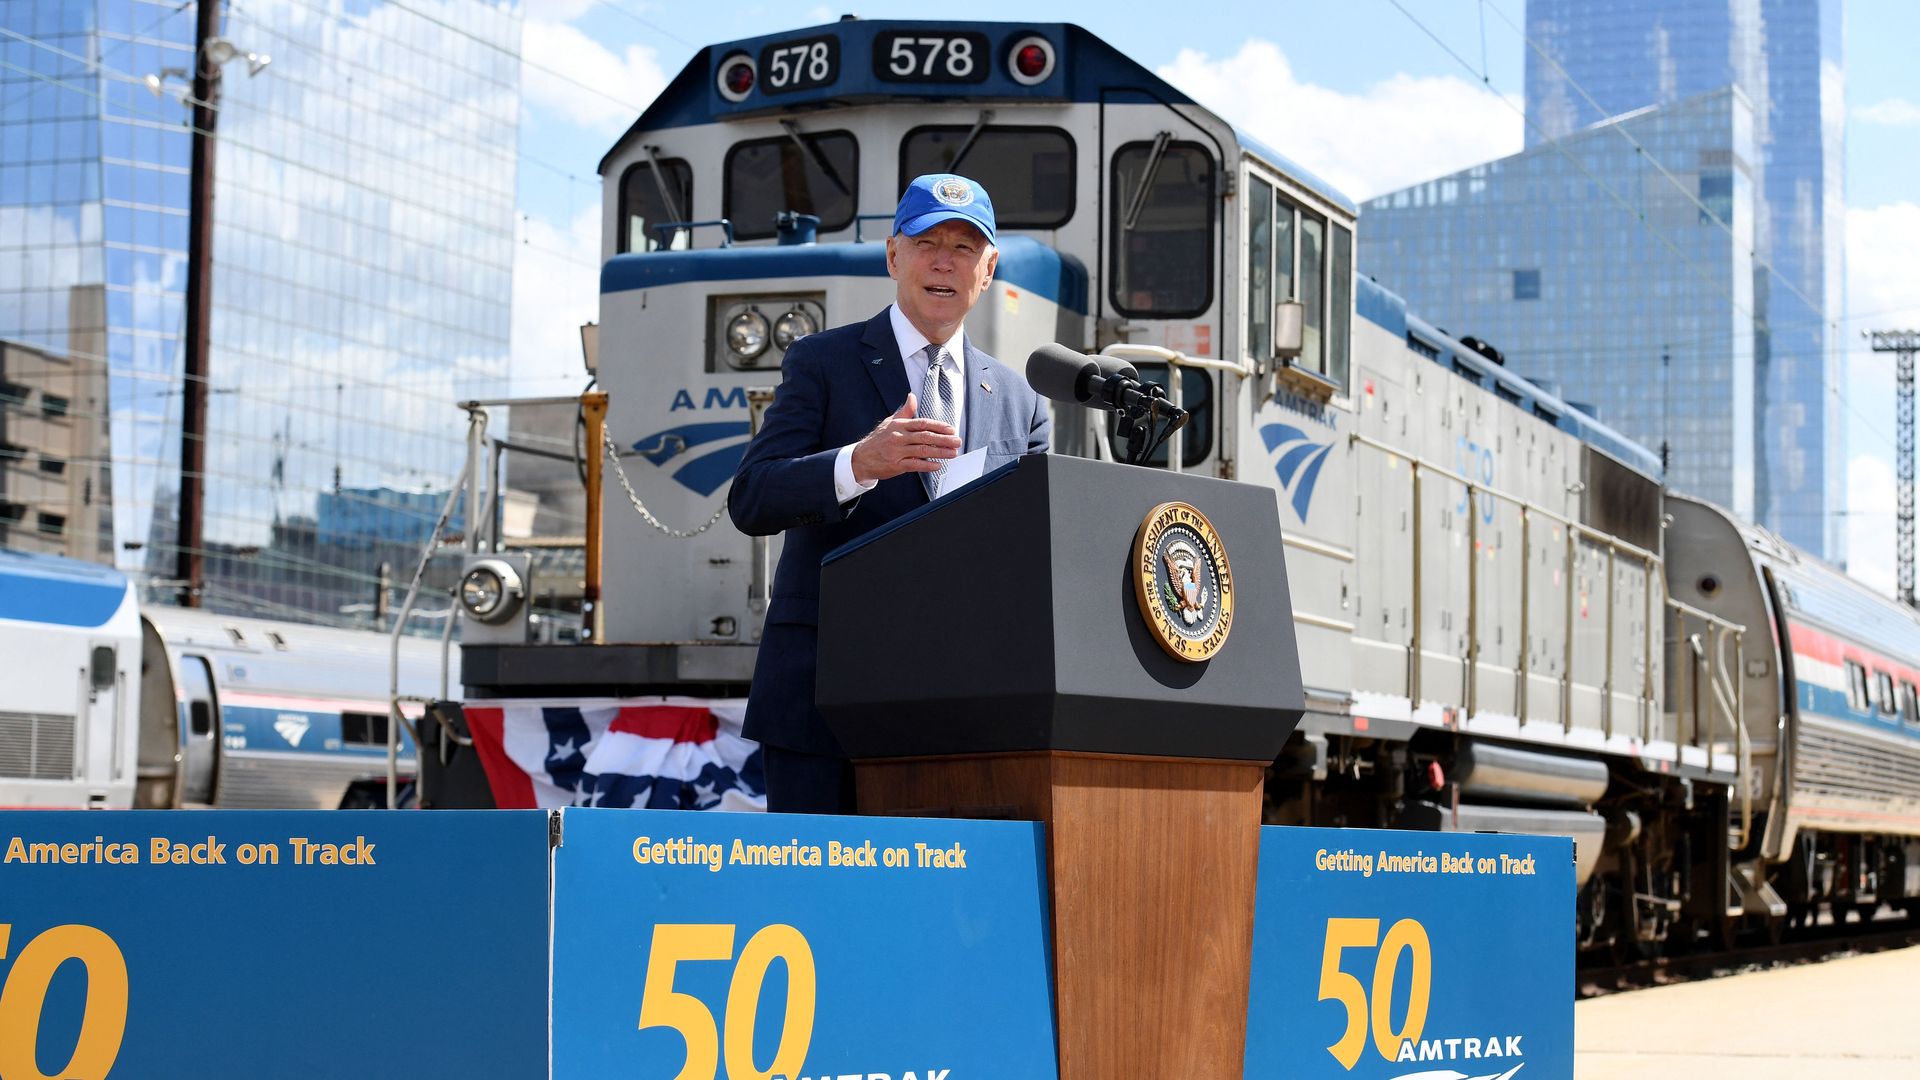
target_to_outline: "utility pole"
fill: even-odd
[[[204,486],[211,317],[214,167],[214,143],[221,65],[210,53],[209,43],[218,38],[222,0],[198,0],[192,75],[192,139],[188,260],[187,264],[178,540],[175,577],[181,582],[180,603],[188,607],[200,607],[204,585]]]
[[[1920,351],[1920,330],[1867,331],[1871,349],[1876,353],[1889,352],[1897,354],[1897,471],[1898,485],[1897,552],[1899,599],[1910,607],[1916,606],[1915,555],[1915,353]]]

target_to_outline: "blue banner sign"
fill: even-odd
[[[1041,827],[1038,823],[567,809],[563,812],[562,841],[554,857],[552,1076],[556,1080],[617,1076],[645,1080],[841,1080],[961,1080],[968,1077],[1051,1077],[1056,1071]]]
[[[204,811],[102,813],[24,811],[0,814],[0,1078],[15,1079],[185,1076],[253,1080],[263,1077],[346,1078],[395,1072],[412,1077],[541,1076],[546,1072],[548,815],[544,812]]]
[[[1244,1077],[1344,1080],[1568,1080],[1573,1076],[1573,934],[1575,891],[1571,840],[1553,837],[1271,827],[1262,830]]]

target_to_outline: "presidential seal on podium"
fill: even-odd
[[[1220,651],[1231,629],[1233,609],[1232,575],[1225,547],[1207,516],[1185,502],[1166,502],[1154,507],[1142,522],[1133,547],[1133,581],[1137,603],[1158,644],[1173,658],[1194,663],[1208,660]]]

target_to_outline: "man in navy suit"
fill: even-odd
[[[950,173],[915,178],[899,203],[886,251],[889,274],[896,282],[896,302],[871,319],[808,336],[787,349],[777,394],[739,466],[728,502],[735,526],[751,536],[786,532],[744,722],[744,734],[762,743],[769,811],[850,814],[854,809],[852,769],[814,705],[820,563],[827,552],[937,497],[944,466],[965,451],[984,450],[987,472],[1020,455],[1047,451],[1051,424],[1046,405],[1020,375],[966,341],[963,319],[991,282],[997,262],[994,213],[987,192],[973,181]],[[963,551],[929,559],[929,585],[949,587],[875,617],[902,617],[902,632],[925,633],[930,651],[940,649],[940,604],[964,602]]]

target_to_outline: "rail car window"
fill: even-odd
[[[1268,182],[1251,176],[1247,201],[1249,247],[1247,348],[1249,357],[1259,362],[1272,358],[1271,312],[1275,302],[1292,300],[1301,303],[1303,316],[1302,353],[1290,362],[1344,390],[1349,379],[1352,294],[1353,239],[1350,230],[1292,204]],[[1438,352],[1409,335],[1410,346],[1434,358]]]
[[[1876,702],[1880,712],[1889,715],[1895,715],[1897,708],[1897,704],[1893,678],[1889,673],[1882,671],[1876,671],[1877,691]]]
[[[665,242],[656,226],[667,223],[694,221],[692,169],[686,161],[679,159],[657,159],[658,169],[650,161],[629,166],[622,176],[619,194],[619,252],[651,251],[666,248],[678,250],[691,247],[691,230],[674,230]]]
[[[1331,257],[1329,267],[1329,307],[1326,376],[1337,386],[1345,388],[1348,382],[1352,300],[1352,278],[1353,264],[1351,231],[1334,223],[1331,227],[1332,236]]]
[[[1273,202],[1273,187],[1256,177],[1249,182],[1248,205],[1248,268],[1247,347],[1251,356],[1262,359],[1272,355],[1272,317],[1275,301],[1273,286],[1274,268],[1274,225],[1272,215],[1268,210]]]
[[[343,711],[341,715],[341,740],[344,745],[385,745],[388,739],[387,726],[389,717],[376,713]]]
[[[1180,319],[1203,314],[1212,303],[1215,162],[1200,144],[1155,141],[1123,145],[1113,156],[1109,270],[1112,304],[1124,315]]]
[[[1183,441],[1181,460],[1183,469],[1191,469],[1205,460],[1212,450],[1213,434],[1212,394],[1213,380],[1209,372],[1186,367],[1182,372],[1182,407],[1189,412],[1189,420],[1180,433]],[[1137,368],[1142,382],[1164,387],[1169,386],[1167,365],[1158,363],[1137,363]],[[1116,460],[1125,460],[1127,449],[1125,442],[1114,437],[1117,417],[1108,413],[1107,428],[1110,448]],[[1167,446],[1161,445],[1148,458],[1150,464],[1164,468],[1168,460]]]
[[[1900,716],[1907,725],[1920,725],[1920,697],[1917,697],[1915,685],[1911,682],[1903,680],[1899,685]]]
[[[1862,712],[1871,710],[1871,697],[1867,673],[1864,666],[1852,660],[1845,660],[1847,682],[1848,705],[1852,711]]]
[[[818,215],[822,233],[845,228],[852,222],[857,202],[858,147],[854,136],[845,130],[817,133],[798,133],[741,142],[729,149],[724,166],[724,214],[732,223],[737,239],[757,239],[775,236],[775,219],[782,210]]]
[[[1063,226],[1074,215],[1075,145],[1067,131],[1051,127],[991,126],[976,130],[972,125],[924,126],[908,132],[901,143],[900,190],[915,177],[928,173],[955,172],[977,180],[992,196],[997,225],[1004,228],[1047,229]]]
[[[1302,365],[1314,371],[1323,371],[1324,283],[1322,275],[1325,226],[1323,222],[1302,213],[1299,222],[1299,281],[1297,298],[1303,306],[1303,347],[1299,360]]]

